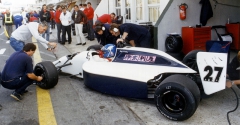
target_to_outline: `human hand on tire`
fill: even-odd
[[[37,81],[40,81],[38,82],[42,81],[43,77],[41,76],[37,76]]]

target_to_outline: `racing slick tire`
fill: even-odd
[[[174,52],[176,53],[169,52],[165,52],[170,55],[176,59],[180,61],[182,61],[184,57],[184,56],[183,52]]]
[[[180,52],[182,50],[183,46],[183,42],[181,36],[177,35],[171,35],[167,37],[165,41],[165,47],[168,53],[169,52]]]
[[[198,72],[199,72],[198,69],[196,58],[197,58],[197,53],[200,52],[205,52],[202,50],[193,50],[191,51],[183,58],[182,63],[183,63],[194,70]]]
[[[87,51],[94,50],[94,51],[101,50],[101,48],[104,46],[100,45],[92,45],[88,47],[87,50]]]
[[[58,72],[56,68],[53,64],[53,63],[49,61],[44,61],[46,62],[41,62],[37,64],[36,65],[34,69],[34,71],[35,75],[40,76],[44,77],[42,78],[44,79],[40,82],[37,82],[37,84],[40,88],[44,89],[48,89],[52,88],[57,85],[58,81]]]
[[[191,117],[195,112],[197,108],[200,101],[200,92],[195,82],[189,78],[183,75],[171,75],[162,81],[160,85],[157,88],[155,92],[154,97],[155,103],[157,108],[162,115],[169,119],[177,121],[182,121],[187,119]]]

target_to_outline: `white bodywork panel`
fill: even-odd
[[[164,66],[146,65],[137,64],[121,63],[113,62],[115,63],[107,62],[98,62],[88,61],[90,62],[85,62],[83,65],[83,69],[89,73],[102,75],[105,76],[115,77],[137,81],[143,82],[147,83],[148,80],[152,79],[156,76],[163,73],[196,73],[195,71],[189,68],[184,68]]]
[[[97,74],[105,76],[115,77],[132,80],[136,81],[145,82],[147,83],[148,80],[152,79],[156,76],[163,73],[195,73],[197,72],[191,69],[192,68],[184,67],[176,67],[166,66],[154,65],[134,64],[130,63],[110,62],[102,61],[104,62],[92,61],[88,61],[83,64],[83,69],[89,73]],[[159,55],[163,56],[176,62],[184,66],[186,66],[184,64],[164,52],[158,50],[145,48],[131,47],[127,48],[123,48],[124,50],[122,51],[132,50],[144,52],[148,52]]]
[[[227,60],[227,54],[225,53],[220,53],[202,52],[198,52],[197,55],[197,62],[199,71],[201,78],[201,79],[205,93],[208,94],[208,95],[219,91],[225,89],[226,79]]]
[[[62,67],[61,70],[62,72],[70,74],[77,76],[75,77],[83,78],[83,74],[82,76],[83,72],[82,67],[83,63],[89,60],[90,59],[86,58],[88,53],[90,52],[88,51],[84,51],[80,53],[75,56],[73,57],[75,58],[73,58],[66,63],[66,64],[70,63],[72,64],[65,67]],[[59,59],[53,62],[53,63],[56,67],[61,66],[66,62],[68,58],[66,57],[68,56],[63,56],[65,57],[62,57]]]
[[[71,63],[72,64],[61,68],[61,71],[65,73],[71,74],[77,76],[75,77],[83,78],[83,68],[85,69],[84,70],[90,73],[108,76],[117,77],[121,78],[134,80],[139,81],[146,82],[149,80],[155,78],[153,77],[162,73],[196,73],[196,71],[192,70],[193,69],[187,67],[187,65],[185,68],[181,67],[175,67],[165,66],[153,65],[135,64],[123,63],[113,62],[109,62],[107,59],[101,58],[98,55],[92,56],[92,52],[96,52],[94,51],[83,51],[75,56],[70,60],[65,64],[67,64]],[[158,50],[152,49],[142,48],[131,47],[127,48],[122,48],[125,50],[134,50],[144,52],[149,52],[151,53],[160,55],[179,63],[184,66],[185,66],[184,64],[164,52]],[[67,56],[64,56],[57,60],[52,63],[56,66],[56,67],[61,66],[68,60]]]

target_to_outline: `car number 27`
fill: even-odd
[[[212,67],[208,65],[208,67],[207,65],[204,69],[204,71],[208,72],[204,78],[203,80],[205,81],[214,82],[218,82],[220,77],[222,73],[223,67]],[[217,73],[214,80],[213,79],[214,76],[213,75],[212,76],[213,72],[217,72]]]

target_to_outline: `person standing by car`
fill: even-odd
[[[130,46],[143,47],[150,48],[151,35],[149,31],[145,28],[141,26],[135,24],[129,23],[125,23],[120,25],[116,24],[111,24],[110,29],[110,33],[111,31],[112,35],[117,36],[121,35],[123,37],[119,39],[117,39],[116,43],[120,42],[121,41],[125,41],[125,39],[130,42],[128,43],[132,45]]]
[[[88,38],[87,36],[88,40],[93,41],[94,39],[93,23],[94,11],[94,9],[92,7],[90,2],[88,2],[87,5],[87,10],[86,8],[87,12],[86,10],[87,22],[87,26]]]
[[[51,29],[55,29],[55,23],[54,18],[55,12],[53,8],[50,9],[51,19],[50,17],[51,25]]]
[[[61,25],[60,17],[62,10],[60,5],[57,5],[56,10],[55,17],[55,21],[57,28],[57,35],[58,43],[61,43],[62,41],[60,36],[62,28],[62,23]]]
[[[61,44],[64,45],[66,41],[66,31],[68,35],[68,42],[70,45],[72,40],[71,35],[71,19],[72,21],[71,16],[71,14],[68,10],[67,12],[67,8],[64,6],[62,6],[62,12],[60,16],[60,20],[62,25],[62,40]]]
[[[74,11],[72,15],[72,20],[73,20],[75,24],[75,28],[76,34],[77,44],[75,45],[86,45],[86,41],[83,34],[82,30],[83,26],[83,24],[87,22],[87,18],[85,14],[80,10],[79,9],[78,5],[75,5],[74,7]]]
[[[120,39],[120,36],[116,36],[118,37],[112,35],[109,30],[110,26],[109,24],[102,24],[100,23],[96,25],[95,28],[95,35],[97,39],[98,43],[99,43],[104,46],[104,45],[109,44],[115,44],[116,46],[116,41],[119,37]]]
[[[13,48],[16,51],[20,51],[22,50],[24,45],[25,45],[25,42],[32,38],[32,36],[36,38],[46,49],[50,51],[57,46],[57,44],[53,42],[50,42],[45,39],[41,36],[40,35],[44,33],[47,30],[48,26],[47,22],[43,21],[45,22],[38,23],[36,22],[31,22],[23,25],[21,26],[13,32],[11,37],[10,38],[10,44]],[[52,47],[48,47],[48,45],[50,46]]]
[[[14,89],[13,93],[10,96],[17,100],[18,101],[22,100],[22,95],[27,92],[29,92],[25,89],[32,84],[33,84],[33,81],[40,81],[43,79],[42,76],[36,76],[33,72],[33,62],[31,57],[34,53],[36,49],[36,46],[32,43],[28,43],[24,46],[22,51],[18,51],[12,54],[6,62],[6,63],[2,72],[0,76],[1,76],[1,83],[4,88],[10,89]]]
[[[12,36],[11,35],[13,31],[12,25],[14,24],[14,20],[13,16],[7,8],[5,15],[4,13],[4,16],[2,23],[3,21],[3,27],[5,25],[6,26],[6,30],[8,34],[8,36]],[[9,38],[8,39],[9,41]]]
[[[45,3],[42,7],[42,10],[40,12],[40,20],[41,22],[46,21],[48,23],[48,27],[47,31],[43,34],[42,35],[42,36],[44,39],[46,35],[46,40],[49,41],[50,37],[50,21],[51,15],[49,11],[48,12],[47,7]]]

